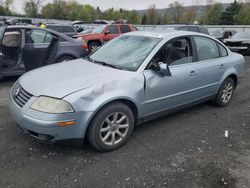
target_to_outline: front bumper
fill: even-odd
[[[28,135],[38,140],[45,142],[55,142],[60,140],[79,139],[83,139],[86,131],[87,125],[92,114],[92,112],[79,112],[64,114],[49,114],[30,109],[29,107],[36,99],[36,97],[32,97],[23,107],[20,107],[16,104],[11,95],[10,96],[10,112],[15,121],[24,134]],[[61,127],[56,124],[59,122],[64,122],[66,121],[76,121],[76,124],[69,126]]]
[[[234,52],[243,53],[243,54],[248,52],[248,47],[246,46],[227,46],[230,50]]]

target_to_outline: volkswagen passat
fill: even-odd
[[[174,110],[210,100],[213,100],[216,105],[222,107],[227,105],[231,100],[235,89],[244,71],[244,58],[240,55],[232,52],[219,41],[206,35],[191,32],[179,31],[172,31],[165,33],[161,33],[157,32],[135,32],[126,34],[108,43],[86,58],[44,67],[25,73],[13,86],[10,93],[10,109],[13,117],[24,133],[42,141],[52,142],[69,139],[82,139],[87,138],[93,147],[101,151],[111,151],[123,145],[131,135],[135,125],[168,113]]]

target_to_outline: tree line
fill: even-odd
[[[96,8],[90,5],[84,5],[74,0],[70,1],[62,0],[55,0],[51,3],[45,3],[45,0],[26,0],[23,8],[24,14],[20,15],[11,9],[14,0],[0,0],[0,15],[26,16],[36,18],[58,19],[67,20],[82,20],[88,23],[93,23],[94,20],[98,19],[113,20],[124,19],[133,24],[140,24],[144,25],[149,24],[177,24],[181,23],[186,24],[192,24],[195,22],[202,24],[215,25],[228,25],[241,24],[243,25],[250,24],[250,4],[249,0],[241,0],[241,2],[235,1],[232,3],[224,10],[224,5],[214,0],[206,0],[206,5],[201,5],[199,0],[194,0],[194,5],[192,6],[184,7],[183,4],[178,1],[173,2],[164,10],[159,11],[155,5],[150,5],[144,13],[139,13],[139,11],[133,10],[117,9],[111,8],[107,10],[103,11],[98,7]]]

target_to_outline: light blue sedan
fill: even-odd
[[[91,145],[99,151],[110,151],[118,148],[124,144],[131,135],[135,125],[167,114],[176,110],[210,100],[220,107],[228,105],[244,71],[244,57],[232,52],[219,41],[206,35],[192,32],[177,31],[161,32],[143,32],[139,31],[120,36],[108,43],[86,58],[48,66],[31,71],[21,76],[10,91],[10,111],[18,126],[22,129],[24,133],[44,142],[52,142],[69,139],[82,139],[87,138]]]

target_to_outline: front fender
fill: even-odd
[[[133,103],[137,108],[138,113],[138,117],[141,117],[142,113],[142,104],[144,100],[144,78],[141,74],[140,76],[136,76],[129,79],[121,80],[118,79],[110,82],[106,83],[99,84],[94,86],[77,92],[65,97],[64,100],[69,101],[76,111],[86,111],[97,112],[101,108],[107,104],[113,101],[118,100],[127,100]]]

